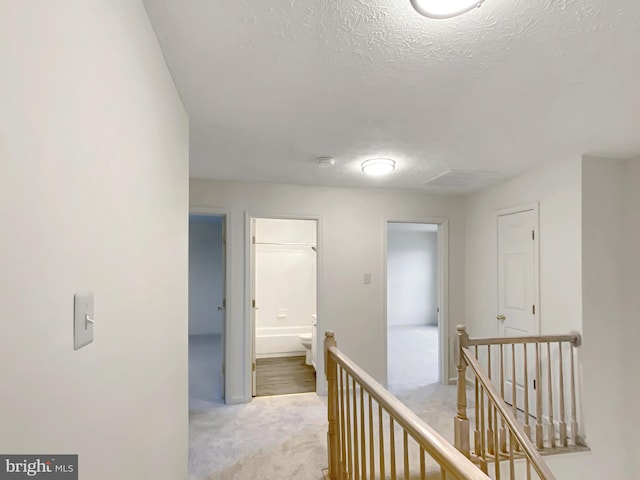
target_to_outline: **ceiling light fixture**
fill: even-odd
[[[410,0],[412,5],[417,12],[427,17],[437,19],[442,19],[451,18],[462,14],[480,6],[485,0]]]
[[[362,172],[363,172],[369,175],[376,176],[383,175],[389,173],[395,169],[395,161],[387,158],[376,158],[365,161],[361,164]]]

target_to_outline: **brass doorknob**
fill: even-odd
[[[506,316],[502,314],[498,314],[496,318],[501,321],[502,321],[506,320]]]

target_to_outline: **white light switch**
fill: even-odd
[[[364,276],[364,284],[371,284],[372,278],[371,274],[369,273],[365,273]]]
[[[94,330],[94,296],[93,292],[85,291],[87,292],[80,292],[74,295],[74,349],[77,350],[93,342]]]

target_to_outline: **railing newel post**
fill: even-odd
[[[337,382],[337,364],[329,350],[333,347],[337,347],[337,343],[335,339],[335,335],[333,331],[326,331],[324,343],[325,375],[328,383],[328,427],[327,440],[329,463],[328,467],[329,471],[329,479],[334,480],[339,480],[338,474],[339,470],[339,440],[337,432],[338,431],[337,406],[338,397]]]
[[[466,411],[467,407],[466,392],[466,364],[463,353],[463,348],[467,348],[469,338],[465,325],[458,325],[457,329],[455,353],[455,358],[457,373],[457,414],[454,420],[454,444],[456,448],[468,458],[470,458],[470,447],[469,422]]]

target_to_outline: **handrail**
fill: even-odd
[[[519,424],[516,419],[506,406],[496,388],[491,381],[469,349],[465,347],[461,347],[462,354],[466,363],[472,370],[495,407],[499,412],[511,432],[516,438],[524,452],[531,462],[534,468],[541,478],[548,480],[553,480],[556,478],[544,461],[525,433],[523,428]]]
[[[522,336],[509,337],[473,338],[469,337],[466,344],[470,346],[503,345],[512,344],[537,343],[562,342],[567,342],[572,344],[577,347],[581,346],[582,340],[581,335],[577,332],[570,332],[569,334],[561,335]]]
[[[448,472],[458,479],[463,480],[486,480],[490,478],[445,439],[428,425],[352,360],[337,348],[333,332],[327,331],[325,340],[326,364],[327,378],[331,381],[329,369],[332,360],[338,365],[350,375],[370,397],[386,410],[392,419],[414,438],[421,447]],[[329,432],[330,437],[333,430],[330,419]],[[331,404],[329,410],[331,416]],[[329,395],[333,394],[330,390]]]

